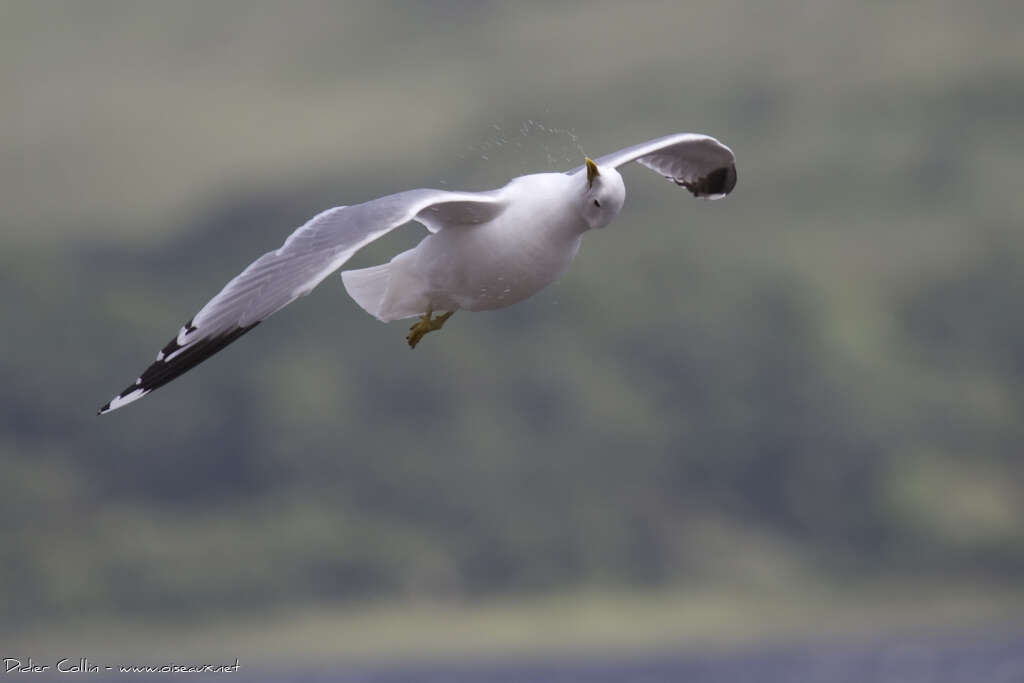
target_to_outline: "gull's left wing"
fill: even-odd
[[[658,173],[699,197],[710,199],[720,199],[729,194],[736,185],[737,177],[734,154],[731,149],[712,137],[693,133],[678,133],[631,146],[595,159],[597,167],[606,166],[617,167],[633,161]],[[568,172],[572,174],[583,172],[585,166],[580,166]]]

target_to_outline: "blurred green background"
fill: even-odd
[[[379,653],[621,646],[840,627],[954,624],[1019,615],[1024,575],[1024,308],[1022,7],[1018,2],[524,3],[0,2],[0,320],[0,472],[0,638],[39,653],[63,644],[145,653],[186,648],[216,653]],[[568,169],[593,156],[679,130],[709,133],[729,144],[738,155],[739,184],[725,202],[698,202],[642,167],[626,168],[627,205],[610,229],[588,235],[574,265],[558,284],[510,310],[459,316],[410,353],[403,324],[381,325],[348,300],[337,276],[205,365],[131,407],[99,419],[94,415],[226,281],[319,210],[415,187],[488,189],[524,172]],[[414,226],[363,251],[351,266],[380,263],[424,234]]]

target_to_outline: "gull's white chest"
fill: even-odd
[[[539,191],[527,182],[520,188],[515,188],[524,199],[512,202],[509,209],[496,219],[485,224],[447,228],[424,239],[409,255],[414,259],[411,263],[436,308],[443,309],[445,298],[462,309],[473,311],[504,307],[521,301],[554,282],[571,262],[578,250],[585,226],[574,210],[573,198],[556,188],[551,192],[549,180]]]

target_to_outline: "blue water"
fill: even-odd
[[[660,683],[682,681],[696,683],[739,683],[750,681],[761,683],[1024,683],[1024,629],[980,633],[906,636],[851,640],[834,639],[707,653],[691,650],[633,657],[571,656],[530,659],[498,659],[472,663],[448,662],[314,666],[297,663],[292,666],[262,669],[253,662],[243,662],[239,673],[203,674],[83,674],[90,682],[143,680],[151,682],[233,680],[279,683],[289,681],[312,683]],[[2,678],[40,683],[45,680],[69,680],[69,675],[0,673]]]

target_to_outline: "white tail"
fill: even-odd
[[[381,315],[381,310],[390,280],[390,275],[389,271],[391,264],[387,263],[373,267],[356,270],[344,271],[341,274],[344,285],[349,295],[367,312],[380,320],[387,322]]]

